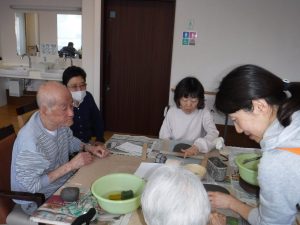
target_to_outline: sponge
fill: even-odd
[[[124,200],[129,199],[134,197],[134,194],[132,190],[129,190],[125,191],[120,192],[122,193],[111,194],[109,195],[109,199],[112,200]]]

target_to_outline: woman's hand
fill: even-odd
[[[217,208],[230,209],[231,204],[233,204],[236,199],[232,196],[228,194],[226,194],[219,192],[208,192],[209,199],[211,204],[212,208]]]
[[[242,202],[231,195],[218,192],[208,192],[208,194],[212,209],[213,208],[219,208],[230,209],[235,212],[237,213],[246,220],[248,220],[248,216],[253,207],[250,206]]]
[[[197,155],[199,152],[198,148],[194,145],[189,148],[184,150],[183,148],[181,151],[182,152],[184,153],[184,158],[195,155]]]

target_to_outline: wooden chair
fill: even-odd
[[[13,144],[16,138],[16,134],[12,125],[6,127],[0,128],[0,163],[1,167],[0,192],[0,224],[5,224],[32,225],[37,225],[37,223],[32,222],[29,220],[29,216],[24,213],[19,205],[15,205],[15,203],[11,200],[13,199],[33,201],[40,205],[45,201],[44,195],[39,193],[31,194],[33,193],[11,191],[10,186],[10,174],[12,155]]]
[[[17,117],[19,128],[22,128],[28,120],[33,113],[38,109],[38,106],[36,101],[33,102],[16,108]]]

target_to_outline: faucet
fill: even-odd
[[[70,61],[71,66],[73,66],[73,60],[71,56],[68,56],[64,55],[64,59],[65,63],[66,61],[69,57]]]
[[[26,56],[28,57],[29,64],[29,68],[33,67],[32,66],[31,58],[29,54],[25,53],[26,54],[21,55],[21,59],[23,59],[25,55]]]

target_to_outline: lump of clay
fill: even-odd
[[[60,195],[63,200],[67,202],[73,202],[78,200],[80,191],[78,187],[67,187],[62,189]]]

